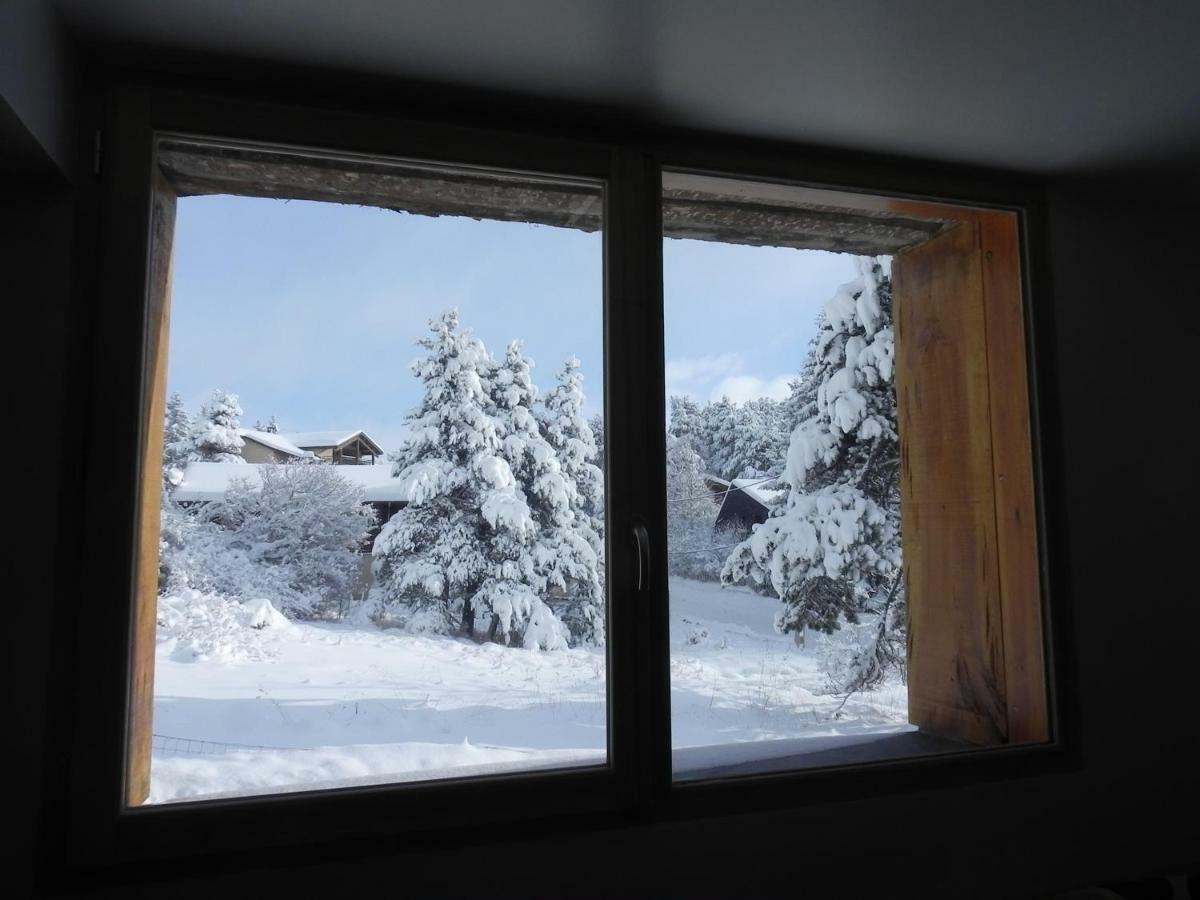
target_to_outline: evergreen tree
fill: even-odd
[[[670,574],[713,581],[719,576],[724,558],[715,527],[716,519],[720,504],[709,489],[700,457],[686,438],[669,434],[666,447],[668,565]]]
[[[787,447],[787,438],[782,429],[780,403],[770,398],[760,398],[746,402],[736,417],[738,428],[735,444],[735,460],[733,464],[739,471],[735,477],[761,479],[768,476],[780,474]]]
[[[702,416],[708,454],[705,460],[712,473],[728,480],[740,476],[737,450],[739,423],[738,409],[726,395],[719,400],[705,405]]]
[[[595,602],[598,591],[597,556],[580,531],[584,523],[577,521],[573,510],[579,503],[574,482],[566,476],[557,454],[544,433],[545,427],[533,410],[539,394],[531,376],[532,361],[524,355],[517,340],[508,345],[504,360],[493,368],[490,379],[501,441],[501,451],[526,499],[535,528],[532,538],[523,542],[495,542],[491,550],[498,554],[498,588],[502,604],[500,612],[493,616],[490,633],[507,643],[543,644],[544,639],[557,646],[559,637],[567,638],[567,632],[543,601],[550,596],[566,599],[579,591]],[[528,599],[510,610],[507,601],[524,596]],[[535,624],[539,632],[535,638],[528,631]]]
[[[254,426],[254,430],[271,434],[278,434],[280,429],[279,423],[277,417],[272,415],[268,421],[264,423],[260,420],[256,420]]]
[[[467,636],[474,636],[479,617],[494,637],[549,648],[565,645],[565,631],[536,593],[535,549],[540,530],[508,459],[528,463],[538,452],[522,444],[532,432],[519,428],[529,409],[521,403],[523,387],[514,381],[492,384],[499,371],[480,340],[461,330],[456,309],[430,322],[432,334],[418,342],[429,354],[412,365],[425,390],[420,405],[407,415],[410,436],[393,457],[393,475],[405,481],[411,501],[382,528],[373,548],[375,583],[364,612],[374,618],[394,613],[411,632],[450,633],[456,626]],[[505,397],[506,410],[497,410],[496,397]],[[526,414],[512,412],[521,405]]]
[[[239,433],[241,410],[237,395],[216,389],[201,409],[200,413],[192,423],[185,445],[187,460],[194,461],[244,463],[240,452],[244,443]]]
[[[604,643],[604,473],[595,463],[598,451],[592,427],[583,415],[585,399],[579,361],[573,357],[566,361],[556,377],[558,384],[547,395],[544,402],[544,422],[546,438],[557,456],[562,473],[568,484],[568,495],[575,498],[571,505],[573,517],[569,527],[591,547],[594,568],[585,567],[585,577],[571,579],[566,588],[571,600],[564,609],[563,618],[576,642],[598,644]]]
[[[901,575],[898,468],[899,459],[892,363],[894,355],[891,286],[878,260],[861,259],[858,279],[842,286],[825,306],[820,327],[791,402],[804,416],[792,433],[784,476],[789,488],[786,505],[778,510],[729,556],[721,577],[726,582],[769,582],[784,602],[776,623],[782,633],[812,628],[832,634],[845,621],[855,625],[864,614],[873,627],[855,630],[863,639],[849,650],[852,658],[840,674],[838,688],[851,692],[878,684],[890,669],[902,667],[904,659],[904,602]]]
[[[596,449],[596,455],[594,463],[603,473],[605,466],[605,424],[602,414],[596,413],[589,421],[589,426],[592,432]]]
[[[670,409],[668,427],[668,434],[687,442],[700,459],[702,468],[708,470],[711,451],[711,442],[701,406],[685,395],[674,395],[669,398]]]
[[[164,426],[163,461],[164,486],[168,491],[177,484],[182,477],[182,470],[186,464],[188,455],[188,445],[191,423],[180,394],[174,393],[168,398]]]

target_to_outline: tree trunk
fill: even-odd
[[[462,618],[460,626],[462,633],[469,637],[474,637],[474,613],[472,605],[469,599],[464,600]]]

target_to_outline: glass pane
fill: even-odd
[[[914,730],[907,718],[896,407],[892,368],[890,256],[836,252],[838,236],[806,229],[806,210],[782,188],[668,172],[664,177],[664,269],[668,415],[667,455],[673,751],[676,777],[694,778],[815,765],[846,758],[856,744]]]
[[[666,347],[668,556],[670,572],[672,725],[675,778],[698,779],[836,765],[1049,740],[1023,333],[1018,222],[1012,213],[681,173],[665,173],[663,209]]]
[[[607,762],[604,529],[601,184],[495,173],[332,159],[169,142],[161,147],[161,169],[180,191],[174,231],[155,661],[150,803],[599,764]]]

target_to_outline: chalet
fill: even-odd
[[[299,459],[312,458],[316,455],[311,450],[303,449],[282,435],[277,433],[241,428],[239,434],[243,441],[241,454],[245,462],[254,464],[285,463]]]
[[[731,527],[739,531],[748,531],[752,526],[766,521],[772,507],[783,495],[784,491],[770,487],[775,483],[774,479],[749,478],[728,480],[712,475],[705,475],[705,482],[720,504],[715,522],[717,528]]]
[[[290,443],[301,450],[309,453],[319,459],[339,465],[375,465],[385,451],[362,430],[348,432],[329,431],[294,433],[281,435]]]

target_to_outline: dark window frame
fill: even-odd
[[[798,147],[693,136],[594,132],[582,139],[547,128],[504,131],[409,119],[386,111],[306,106],[213,93],[134,86],[115,88],[104,130],[104,173],[96,185],[91,225],[98,241],[95,288],[81,283],[77,298],[77,344],[87,351],[76,374],[88,391],[81,525],[72,529],[83,541],[77,583],[109,585],[85,604],[61,594],[59,616],[74,644],[55,664],[61,706],[53,712],[54,732],[69,750],[48,749],[46,778],[63,803],[44,825],[44,864],[52,873],[123,872],[168,860],[234,860],[309,847],[350,856],[390,846],[490,840],[496,836],[595,828],[621,822],[723,815],[1040,775],[1078,765],[1061,642],[1067,612],[1062,578],[1059,504],[1048,484],[1057,472],[1052,360],[1035,347],[1054,327],[1049,315],[1044,200],[1040,186],[1018,180],[820,153]],[[136,502],[154,135],[159,132],[602,179],[607,182],[605,233],[605,397],[608,485],[610,587],[610,767],[300,793],[129,809],[122,806]],[[665,534],[664,405],[661,255],[661,169],[666,168],[1015,211],[1020,216],[1034,465],[1052,740],[1044,744],[706,782],[671,782],[665,541],[651,540],[649,586],[636,592],[634,524],[643,524],[652,537]]]

